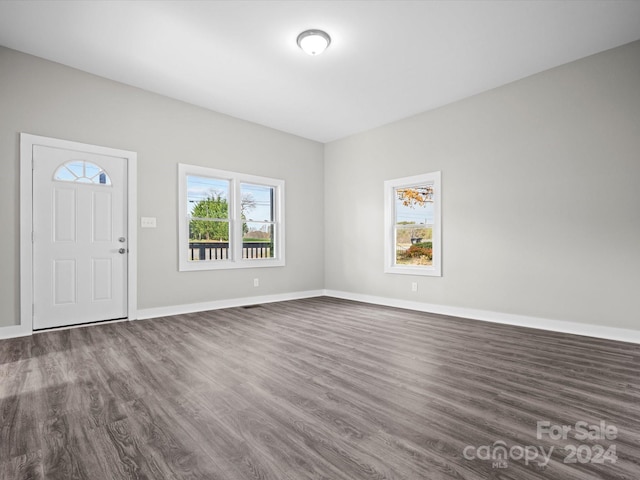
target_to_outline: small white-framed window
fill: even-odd
[[[185,164],[178,164],[179,188],[179,212],[178,216],[179,248],[179,271],[285,266],[284,225],[284,180],[245,174]]]
[[[384,181],[385,207],[385,273],[436,276],[442,276],[441,259],[441,171],[425,174]]]
[[[60,165],[56,170],[54,174],[54,180],[59,181],[111,186],[111,180],[108,174],[99,166],[91,162],[83,160],[72,160]]]

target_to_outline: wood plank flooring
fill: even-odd
[[[552,480],[640,479],[640,349],[637,345],[432,315],[323,297],[272,304],[42,333],[29,337],[0,341],[0,479],[215,479],[242,480],[477,479]],[[613,439],[576,440],[575,423],[615,425],[618,435]],[[566,439],[536,438],[538,420],[573,427]],[[554,447],[547,466],[521,458],[526,446],[528,455]],[[500,453],[501,442],[507,447],[507,456],[485,461],[483,455]],[[598,456],[614,444],[617,458]],[[578,452],[574,458],[566,445],[575,445]]]

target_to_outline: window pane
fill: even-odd
[[[274,221],[274,193],[275,189],[272,187],[241,183],[242,213],[242,220],[262,222],[270,222]]]
[[[225,221],[197,220],[189,220],[189,245],[188,260],[193,261],[216,260],[225,260],[229,258],[229,222]]]
[[[408,225],[397,225],[395,228],[395,249],[396,253],[395,262],[398,265],[432,265],[433,250],[432,237],[433,230],[430,226],[418,225],[414,226]]]
[[[99,167],[94,164],[88,162],[84,162],[85,172],[85,176],[90,179],[94,178],[100,174],[101,170]]]
[[[432,265],[433,248],[432,243],[432,225],[434,221],[433,186],[428,184],[395,188],[395,215],[396,221],[395,248],[396,254],[395,261],[397,265]]]
[[[101,185],[111,185],[111,181],[108,175],[103,171],[101,167],[89,162],[81,160],[74,160],[66,163],[58,167],[54,175],[54,179],[58,181],[63,181]]]
[[[249,222],[243,223],[243,241],[242,258],[274,258],[274,246],[273,242],[274,236],[274,225],[269,223]]]
[[[229,193],[229,181],[225,180],[205,177],[191,176],[187,176],[187,201],[188,215],[195,218],[214,219],[229,219],[228,203]]]
[[[426,184],[394,189],[395,193],[395,224],[425,224],[432,225],[434,222],[434,189],[433,185]]]

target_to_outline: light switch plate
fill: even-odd
[[[141,217],[141,228],[156,228],[156,217]]]

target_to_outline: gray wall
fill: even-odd
[[[445,305],[635,329],[640,328],[640,42],[635,42],[522,80],[427,113],[325,145],[325,286],[329,289]],[[383,273],[383,180],[442,170],[443,198],[443,278],[418,277]],[[410,292],[411,281],[419,282],[419,292]]]
[[[325,145],[306,140],[189,105],[0,47],[0,160],[4,166],[0,179],[0,254],[3,266],[0,270],[0,326],[17,324],[19,312],[19,252],[18,131],[137,151],[139,155],[139,216],[157,216],[158,229],[139,229],[139,308],[148,308],[322,288],[452,306],[640,329],[640,69],[640,41],[554,69],[427,113]],[[176,167],[178,161],[286,179],[287,267],[281,268],[211,272],[177,272]],[[443,172],[443,278],[416,277],[383,273],[383,180],[434,171]],[[258,290],[251,285],[255,275],[262,280]],[[410,292],[411,281],[419,282],[419,292]]]
[[[323,288],[323,216],[321,199],[323,194],[323,148],[321,144],[212,112],[4,48],[0,48],[0,161],[3,167],[0,182],[1,221],[0,238],[0,302],[1,306],[0,326],[18,324],[19,315],[19,132],[24,132],[129,150],[138,152],[138,216],[157,216],[158,229],[138,229],[138,248],[139,256],[138,307],[148,308],[299,291]],[[180,162],[279,178],[286,180],[286,217],[287,267],[199,272],[177,272],[177,166]],[[260,277],[260,287],[253,288],[253,277]]]

